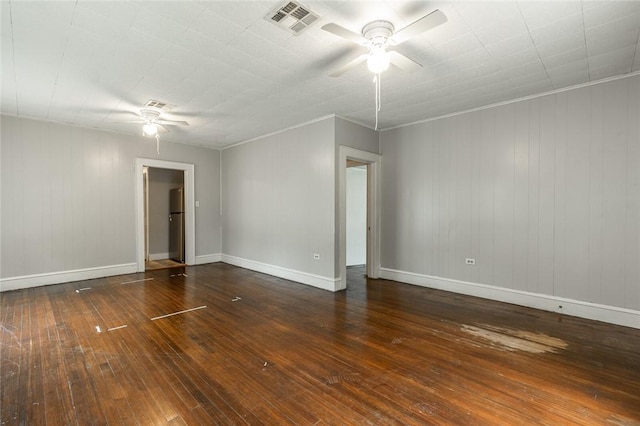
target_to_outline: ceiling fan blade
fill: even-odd
[[[112,121],[112,123],[129,123],[144,124],[146,120],[140,119],[137,120],[126,120]]]
[[[189,126],[189,123],[185,121],[181,121],[169,120],[160,119],[155,122],[159,124],[170,125]]]
[[[423,66],[402,54],[396,51],[389,51],[390,59],[391,64],[392,64],[404,71],[409,72],[413,72],[419,70]]]
[[[355,33],[349,30],[334,23],[328,23],[321,27],[321,29],[348,40],[363,45],[368,42],[362,35]]]
[[[446,17],[440,10],[437,9],[400,30],[391,36],[389,39],[393,44],[400,44],[419,34],[432,29],[448,21]]]
[[[158,133],[169,133],[169,130],[163,126],[159,124],[155,123],[157,124]]]
[[[330,77],[337,77],[341,75],[365,61],[369,55],[367,54],[362,54],[329,74]]]

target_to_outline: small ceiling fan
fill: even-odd
[[[368,53],[363,54],[353,59],[328,75],[332,77],[337,77],[366,61],[369,69],[373,73],[378,74],[386,70],[390,63],[403,70],[413,72],[423,66],[395,50],[387,50],[392,47],[400,44],[419,34],[432,29],[446,22],[448,18],[438,9],[396,32],[393,24],[385,20],[377,20],[364,25],[360,35],[334,23],[330,23],[320,27],[324,30],[365,47],[369,49]]]
[[[146,106],[140,109],[138,120],[132,120],[127,122],[134,123],[138,123],[143,124],[143,135],[148,136],[154,136],[161,132],[165,133],[170,131],[163,126],[189,126],[188,122],[184,121],[169,120],[165,119],[160,119],[161,111],[158,107]]]

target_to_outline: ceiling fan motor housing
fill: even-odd
[[[394,27],[391,22],[383,20],[377,20],[369,23],[362,28],[362,36],[368,40],[371,48],[384,48],[387,46],[389,37],[393,35],[394,31]]]
[[[159,119],[160,115],[160,111],[158,109],[154,108],[144,108],[140,110],[140,115],[144,118],[147,123],[151,123],[155,122]]]

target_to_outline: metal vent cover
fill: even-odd
[[[155,108],[159,110],[162,110],[167,111],[172,109],[176,106],[155,100],[150,100],[143,106],[150,108]]]
[[[312,24],[321,18],[315,13],[308,8],[295,1],[288,0],[278,5],[267,14],[264,19],[296,35],[300,34],[302,32]]]

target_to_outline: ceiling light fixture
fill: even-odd
[[[372,49],[368,57],[367,62],[368,69],[375,74],[379,74],[387,70],[389,66],[390,62],[390,54],[383,47],[375,49]]]
[[[158,127],[156,123],[152,122],[148,122],[143,125],[143,135],[148,136],[153,136],[157,135],[158,131]]]

